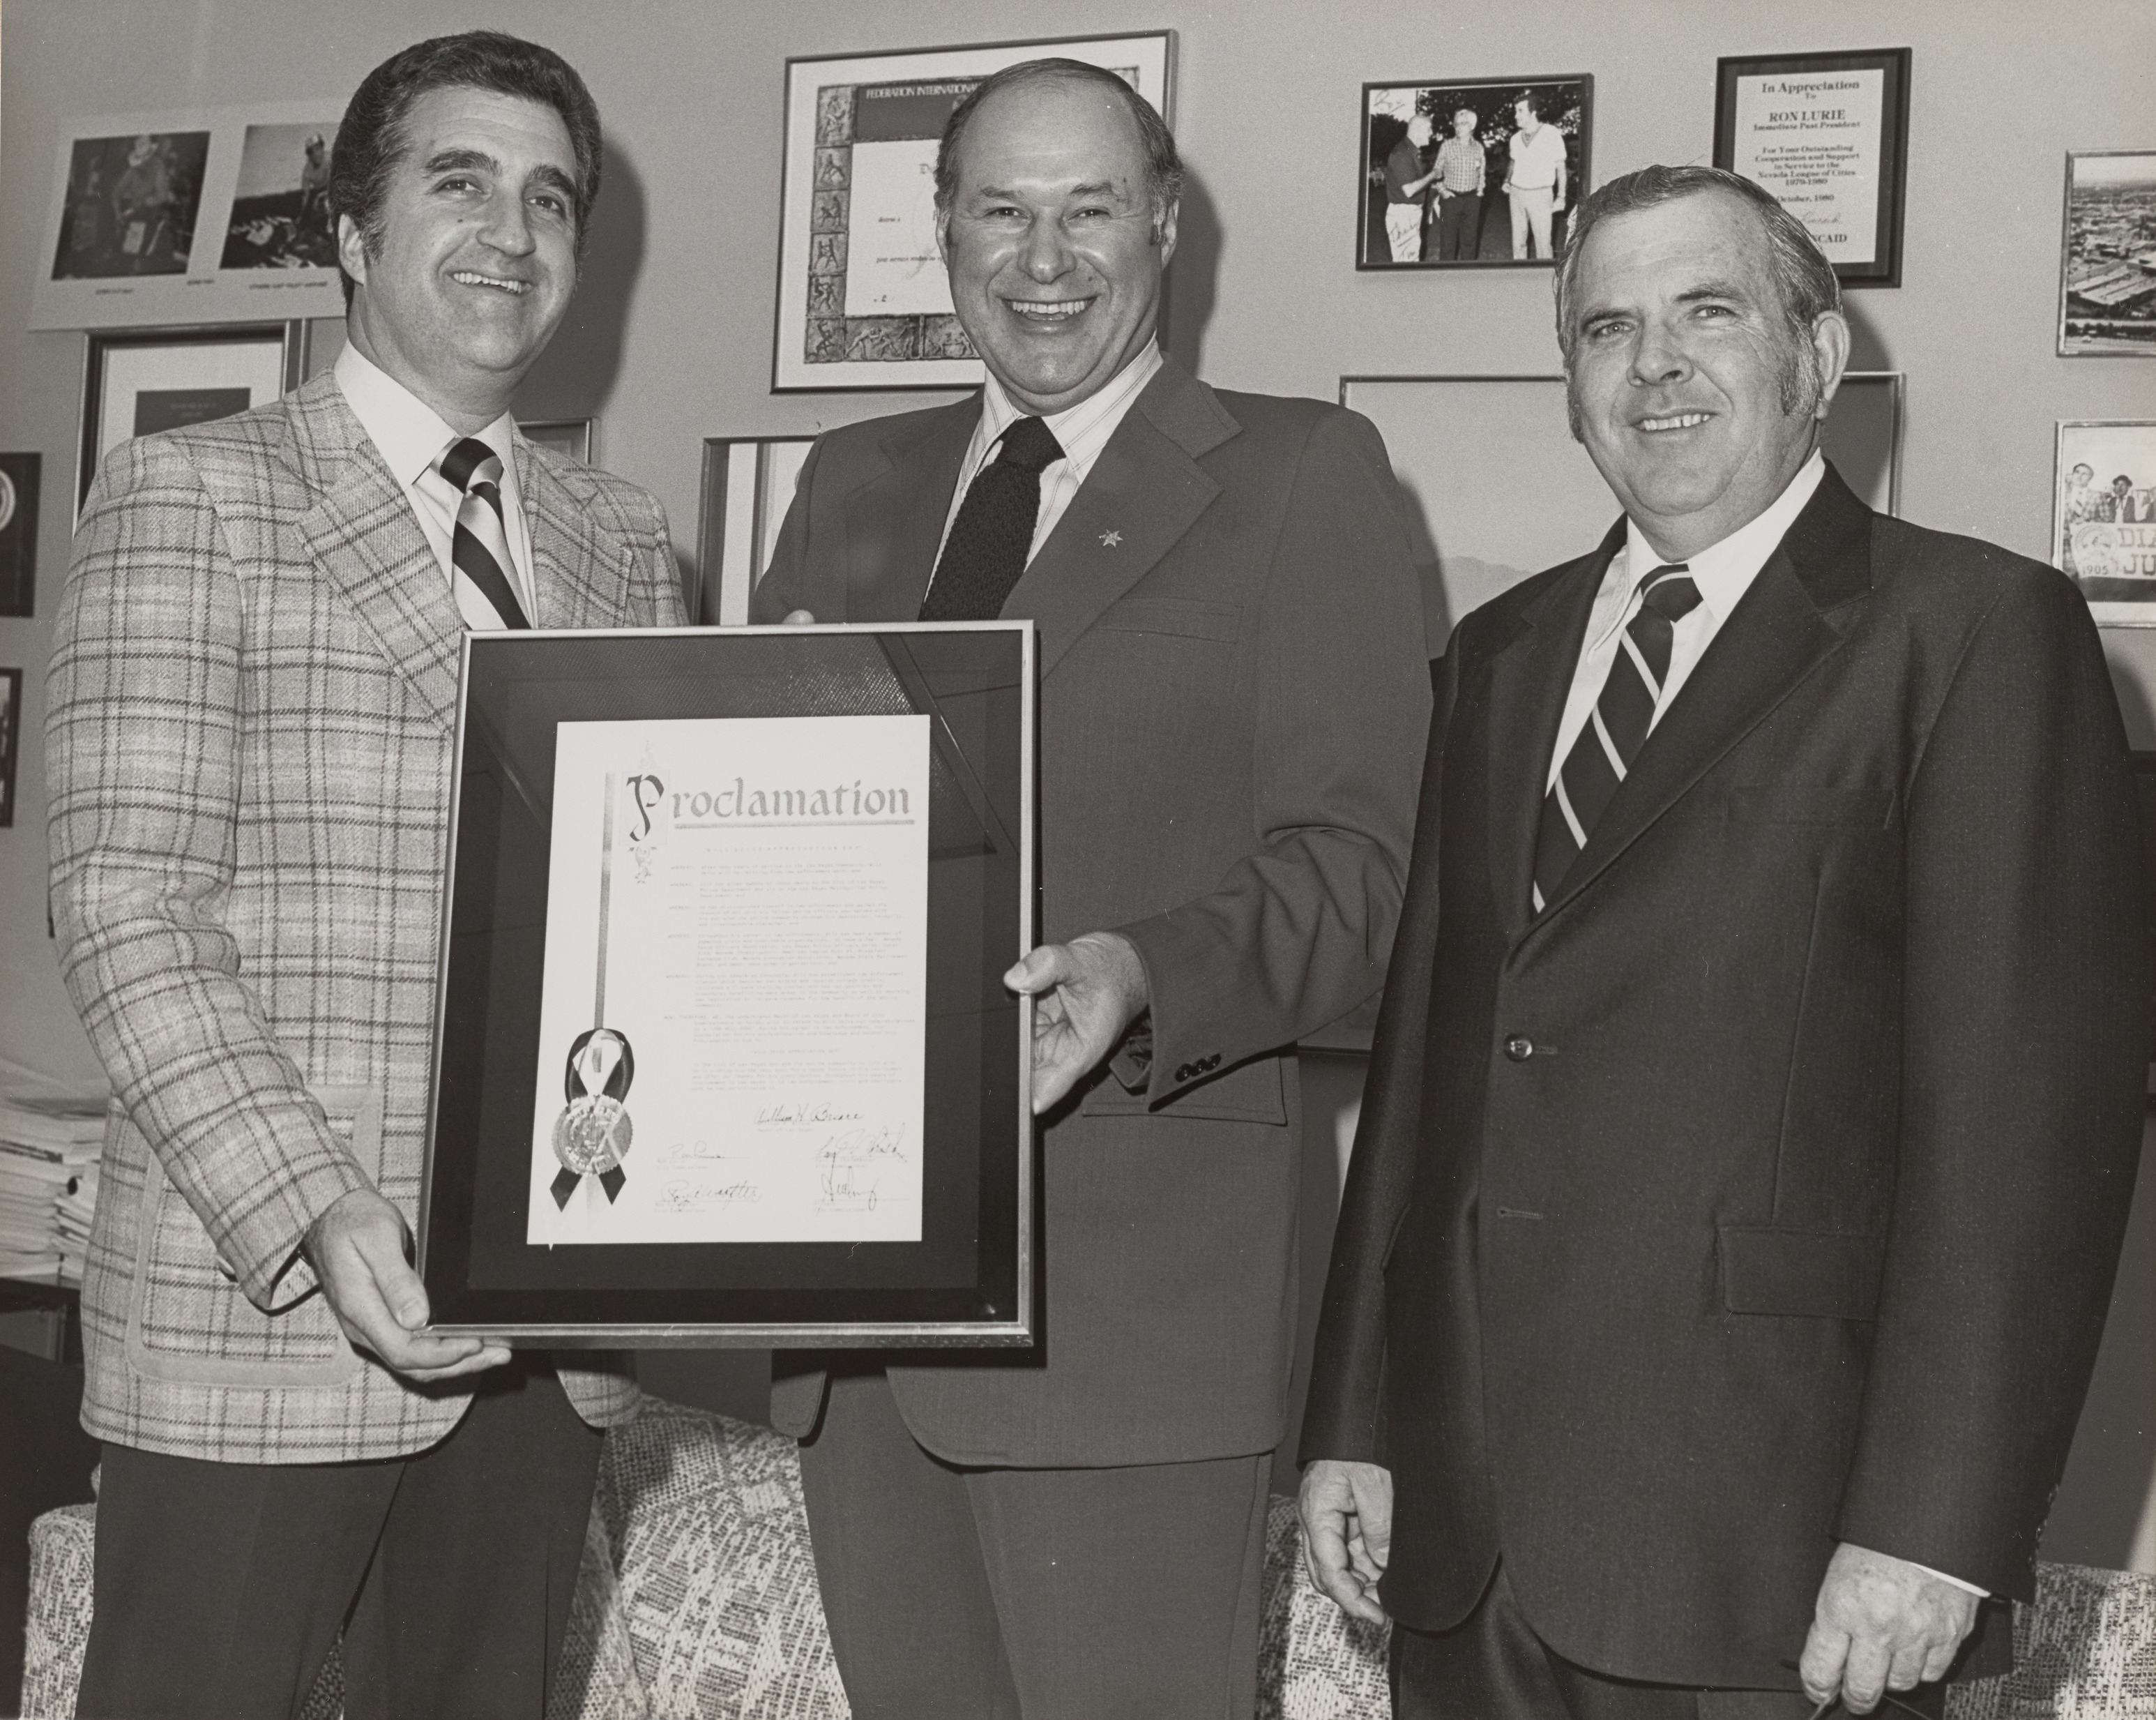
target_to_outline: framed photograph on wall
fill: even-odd
[[[2058,344],[2059,356],[2156,356],[2156,150],[2070,152],[2067,157],[2063,205]]]
[[[747,623],[753,587],[769,562],[797,480],[815,438],[800,436],[761,439],[709,438],[704,444],[698,549],[698,592],[690,594],[689,614],[704,625],[737,626]]]
[[[2156,627],[2156,420],[2061,421],[2057,425],[2052,535],[2053,564],[2075,579],[2100,624]]]
[[[36,549],[42,459],[39,452],[0,454],[0,616],[30,616],[34,614]]]
[[[595,420],[588,418],[520,421],[517,427],[527,440],[546,446],[578,464],[591,465],[594,461]]]
[[[220,418],[266,403],[298,384],[304,372],[307,325],[296,322],[281,324],[241,325],[95,334],[87,336],[81,433],[75,497],[78,514],[104,457],[118,444],[133,437]]]
[[[1843,286],[1900,286],[1912,52],[1905,48],[1856,52],[1722,58],[1718,59],[1713,164],[1743,175],[1768,190],[1801,220],[1831,262]]]
[[[23,674],[20,667],[0,668],[0,827],[13,827],[19,760]]]
[[[1031,59],[1062,56],[1114,70],[1172,124],[1173,31],[788,59],[778,290],[773,386],[775,392],[973,387],[982,380],[982,367],[955,317],[934,238],[933,168],[938,142],[953,107],[991,73]]]
[[[130,327],[341,317],[343,307],[326,188],[342,102],[319,100],[110,116],[78,120],[65,129],[54,163],[29,325],[33,328]]]
[[[1563,250],[1571,212],[1589,187],[1593,79],[1579,75],[1503,80],[1427,80],[1365,84],[1362,90],[1360,192],[1357,267],[1363,269],[1546,265]]]

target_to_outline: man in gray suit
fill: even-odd
[[[567,310],[600,167],[598,113],[578,74],[547,49],[486,32],[407,49],[364,80],[339,128],[331,192],[350,303],[349,344],[333,372],[257,410],[116,449],[90,496],[59,621],[49,729],[54,901],[63,974],[116,1094],[85,1284],[85,1426],[104,1443],[93,1625],[79,1701],[83,1716],[282,1717],[295,1712],[341,1631],[351,1714],[538,1717],[567,1620],[604,1426],[634,1414],[636,1391],[615,1357],[562,1371],[492,1344],[426,1333],[427,1298],[405,1253],[419,1190],[460,642],[465,629],[676,622],[681,610],[663,514],[649,494],[531,445],[508,415],[511,396]]]
[[[1044,1120],[1045,1332],[1031,1353],[965,1358],[798,1357],[782,1363],[773,1419],[798,1437],[819,1572],[839,1663],[858,1716],[1249,1714],[1255,1702],[1257,1611],[1271,1450],[1281,1436],[1292,1344],[1300,1100],[1292,1043],[1366,998],[1381,981],[1399,902],[1429,678],[1409,547],[1383,445],[1365,420],[1319,402],[1215,392],[1160,356],[1155,338],[1163,269],[1174,247],[1180,162],[1160,118],[1112,74],[1060,60],[998,73],[953,112],[937,165],[939,232],[958,316],[989,372],[979,399],[834,431],[814,449],[753,610],[757,618],[851,621],[1028,615],[1040,626],[1042,945],[1008,976],[1040,1000],[1034,1091]]]

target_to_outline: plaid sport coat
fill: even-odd
[[[346,1191],[371,1185],[415,1218],[423,1154],[461,624],[447,580],[403,494],[328,374],[275,403],[222,420],[125,443],[107,459],[84,512],[58,621],[47,726],[54,906],[63,978],[116,1089],[84,1290],[86,1429],[99,1438],[172,1455],[234,1462],[326,1462],[408,1454],[441,1438],[464,1414],[470,1381],[419,1389],[351,1348],[296,1249],[310,1222]],[[648,492],[518,440],[518,476],[531,527],[540,626],[679,625],[683,610],[663,511]],[[562,1379],[586,1420],[604,1426],[633,1414],[637,1393],[624,1359],[588,1355]]]

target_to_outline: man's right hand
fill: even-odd
[[[423,1283],[406,1258],[407,1227],[398,1208],[371,1188],[346,1192],[314,1221],[301,1245],[330,1305],[351,1341],[409,1380],[429,1382],[475,1372],[508,1362],[507,1347],[470,1336],[448,1337],[424,1332],[430,1312]]]
[[[1388,1469],[1368,1463],[1320,1460],[1308,1465],[1301,1483],[1299,1509],[1304,1531],[1306,1563],[1315,1585],[1353,1618],[1381,1625],[1386,1617],[1376,1597],[1376,1585],[1389,1561],[1394,1486]]]

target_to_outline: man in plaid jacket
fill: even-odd
[[[427,1300],[406,1256],[421,1170],[460,634],[469,626],[678,624],[682,615],[664,515],[650,495],[529,444],[506,408],[567,306],[600,167],[598,116],[582,80],[547,49],[480,32],[418,44],[377,67],[356,93],[336,137],[331,190],[349,308],[349,345],[331,373],[240,416],[122,445],[106,462],[85,510],[59,625],[49,729],[54,904],[64,978],[116,1091],[85,1291],[87,1428],[105,1442],[93,1628],[78,1712],[99,1716],[292,1714],[341,1631],[350,1713],[539,1716],[566,1621],[604,1426],[633,1414],[636,1388],[616,1357],[557,1372],[547,1358],[426,1333]]]

